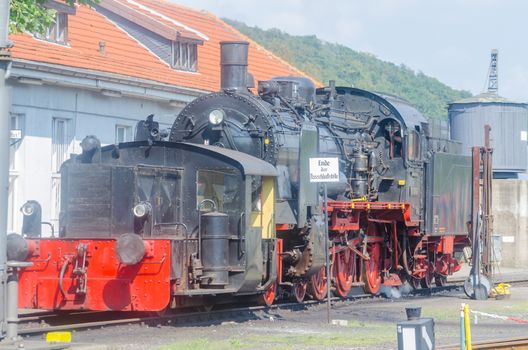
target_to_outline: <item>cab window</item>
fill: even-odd
[[[197,170],[197,177],[196,200],[197,210],[204,199],[209,199],[215,202],[218,211],[225,212],[232,210],[239,210],[240,208],[242,190],[241,185],[243,183],[240,178],[236,175],[227,171],[211,170]],[[201,209],[210,208],[210,204],[204,204]]]
[[[386,142],[386,147],[388,155],[390,159],[401,158],[402,156],[403,145],[402,144],[402,134],[400,125],[396,121],[392,120],[386,123],[383,129],[384,135]]]
[[[412,130],[407,137],[407,157],[409,161],[416,161],[421,159],[421,148],[420,137],[417,131],[413,130]]]

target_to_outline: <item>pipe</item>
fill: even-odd
[[[10,46],[10,43],[8,38],[9,26],[10,0],[0,0],[0,49],[6,48]]]
[[[221,58],[220,62],[221,68],[221,90],[228,90],[240,92],[247,92],[248,90],[247,72],[248,60],[248,49],[249,43],[244,41],[225,41],[220,43],[220,51]]]
[[[6,308],[7,333],[6,335],[8,340],[17,340],[18,334],[18,285],[19,279],[18,272],[18,268],[14,267],[8,277],[7,282],[7,293],[9,301]]]
[[[11,61],[10,53],[6,50],[10,45],[8,39],[8,35],[10,4],[9,0],[0,0],[0,340],[5,338],[6,306],[13,305],[16,309],[17,303],[10,300],[6,303],[7,291],[6,282],[7,276],[7,225],[8,203],[9,169],[9,103],[9,93],[6,81]]]

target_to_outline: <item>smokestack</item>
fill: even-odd
[[[248,86],[247,76],[248,56],[248,49],[249,43],[244,41],[226,41],[220,42],[221,50],[221,59],[220,63],[221,67],[221,90],[235,90],[239,92],[247,92]]]

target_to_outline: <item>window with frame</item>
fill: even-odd
[[[46,30],[43,34],[34,34],[37,38],[61,44],[66,45],[68,41],[68,14],[63,12],[57,12],[54,19],[54,23],[49,27]]]
[[[19,178],[20,170],[19,158],[20,156],[18,151],[22,142],[22,138],[18,139],[11,139],[9,148],[10,152],[9,161],[9,176],[8,199],[8,231],[17,231],[18,217],[19,198],[17,189]],[[19,130],[21,137],[23,132],[23,120],[24,116],[22,114],[10,113],[10,130]]]
[[[58,225],[60,209],[60,197],[61,187],[60,168],[63,162],[68,159],[69,152],[72,139],[70,131],[70,120],[62,118],[53,118],[52,123],[52,160],[51,193],[51,222],[55,227]]]
[[[120,125],[116,125],[115,130],[115,142],[116,144],[126,142],[130,140],[131,131],[131,127],[129,126]]]
[[[17,139],[10,139],[10,147],[9,170],[14,171],[18,170],[18,166],[17,166],[19,154],[18,150],[20,147],[23,138]],[[10,113],[10,129],[19,133],[22,138],[23,132],[22,128],[23,120],[23,115],[20,114]]]
[[[71,141],[71,137],[69,127],[70,120],[61,118],[53,118],[52,131],[52,173],[58,173],[62,164],[68,157],[69,153],[69,149]]]
[[[219,170],[197,170],[197,178],[196,199],[197,209],[209,209],[210,205],[202,202],[205,200],[212,200],[215,204],[218,211],[225,212],[236,210],[242,210],[243,200],[241,200],[242,188],[242,181],[236,174]]]
[[[172,67],[176,69],[190,71],[197,71],[197,44],[192,42],[178,41],[172,41]]]

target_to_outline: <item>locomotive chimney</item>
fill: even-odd
[[[221,59],[220,63],[221,67],[221,90],[234,90],[240,92],[246,92],[248,88],[247,72],[248,60],[248,49],[249,43],[244,41],[226,41],[220,42],[221,50]]]

